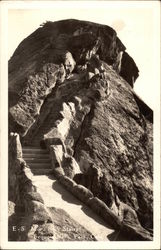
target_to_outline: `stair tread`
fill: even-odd
[[[34,158],[32,154],[32,156],[30,155],[23,155],[23,157],[26,161],[34,159],[37,160],[41,159],[39,160],[44,159],[44,160],[47,159],[45,160],[50,159],[48,155],[45,155],[45,158],[44,155],[35,155]]]
[[[47,153],[47,150],[46,149],[42,149],[42,148],[27,146],[29,147],[23,147],[22,150],[27,151],[28,150],[41,151],[46,151]]]
[[[49,170],[49,168],[45,168],[41,169],[31,168],[31,172],[35,171],[38,172],[52,171],[51,167]]]
[[[45,157],[43,158],[48,157],[49,157],[50,154],[47,152],[48,153],[43,153],[39,152],[37,153],[33,152],[35,153],[27,152],[23,152],[23,155],[27,157],[30,156],[33,158],[35,156],[40,156],[38,155]]]
[[[39,170],[43,169],[41,170],[45,169],[44,170],[48,169],[52,170],[51,165],[42,165],[44,166],[36,165],[31,165],[29,162],[28,166],[29,166],[31,170]]]
[[[32,154],[23,154],[23,158],[28,159],[39,159],[39,155],[40,157],[40,158],[45,160],[46,159],[50,159],[50,155],[48,154],[34,154],[36,155]]]
[[[49,154],[23,154],[23,157],[26,158],[42,158],[46,159],[50,157]]]
[[[51,163],[40,163],[30,162],[31,167],[32,166],[37,166],[35,165],[43,166],[41,165],[46,166],[51,166]],[[28,161],[27,162],[28,164]]]
[[[31,150],[32,151],[28,150],[22,151],[23,153],[24,155],[24,153],[29,154],[39,154],[37,153],[41,154],[45,154],[46,155],[50,153],[47,151],[37,151],[39,150],[35,151]]]
[[[36,166],[32,166],[28,164],[29,168],[30,166],[31,171],[34,170],[38,171],[38,170],[42,171],[40,170],[45,170],[49,169],[52,170],[51,166],[43,166],[43,169],[42,167],[40,168]]]
[[[32,163],[49,163],[52,161],[48,158],[44,158],[46,159],[42,158],[38,159],[40,158],[25,158],[24,156],[24,160],[29,163],[29,162]]]
[[[44,151],[36,150],[22,150],[22,152],[27,153],[36,153],[34,154],[38,153],[49,154],[49,151],[45,150]]]
[[[31,169],[32,173],[35,175],[42,175],[51,174],[52,173],[52,169],[39,169],[41,170],[37,169]]]

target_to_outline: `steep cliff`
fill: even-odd
[[[67,176],[91,190],[94,195],[105,202],[109,208],[123,220],[137,227],[141,225],[151,232],[153,225],[153,184],[152,180],[153,176],[152,162],[153,158],[152,139],[152,111],[134,92],[133,85],[140,72],[134,61],[128,54],[124,46],[113,29],[107,26],[84,21],[72,20],[65,20],[56,22],[47,22],[28,37],[19,45],[9,62],[9,131],[18,132],[24,145],[47,147],[53,144],[56,158],[55,163],[61,168]]]

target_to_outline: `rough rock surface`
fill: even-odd
[[[54,236],[56,241],[96,241],[95,237],[87,230],[82,226],[80,225],[69,216],[64,210],[52,207],[49,209],[52,216],[52,219],[54,223],[54,230],[55,228]]]
[[[52,161],[59,170],[77,182],[91,190],[94,195],[106,203],[106,205],[125,221],[132,221],[134,229],[142,227],[151,231],[153,227],[153,173],[152,162],[153,158],[152,135],[152,110],[134,93],[133,86],[139,71],[134,61],[128,54],[125,47],[119,39],[113,29],[107,26],[78,20],[66,20],[57,22],[48,22],[34,32],[19,45],[9,62],[9,130],[21,134],[21,141],[26,145],[38,145],[52,149]]]

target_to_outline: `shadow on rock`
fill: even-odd
[[[52,188],[57,192],[60,194],[61,194],[63,200],[68,202],[69,203],[75,204],[77,205],[81,205],[81,202],[77,199],[69,192],[63,188],[64,187],[60,185],[59,181],[55,181],[52,185]]]
[[[111,241],[128,241],[127,236],[126,238],[122,235],[121,235],[120,231],[116,231],[112,233],[107,236],[108,240]]]
[[[81,208],[84,213],[89,217],[90,217],[100,224],[110,229],[114,229],[110,226],[105,222],[104,222],[102,218],[100,217],[88,207],[85,205],[83,206],[81,207],[83,208]]]
[[[49,179],[54,181],[57,180],[55,176],[53,175],[55,174],[50,174],[46,176],[49,178]]]

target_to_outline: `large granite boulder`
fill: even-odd
[[[32,146],[41,146],[50,148],[52,159],[53,168],[59,177],[64,174],[87,188],[113,211],[129,222],[131,217],[133,224],[133,230],[129,229],[131,233],[135,231],[147,229],[151,231],[153,227],[153,169],[152,165],[153,159],[153,136],[152,111],[136,94],[133,89],[134,82],[139,75],[139,71],[134,61],[126,51],[124,46],[113,29],[107,26],[79,20],[64,20],[56,22],[48,22],[34,32],[19,45],[9,62],[9,130],[20,134],[22,143]]]

